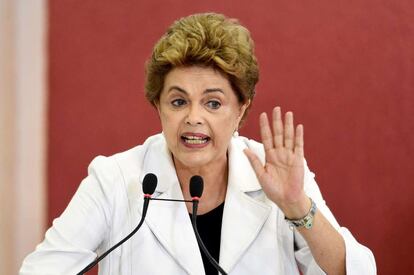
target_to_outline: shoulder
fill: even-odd
[[[259,152],[264,153],[264,151],[263,144],[253,139],[243,136],[237,136],[232,138],[232,144],[235,144],[242,147],[251,149],[252,150],[259,153]]]
[[[148,137],[144,143],[136,146],[125,151],[109,156],[105,156],[99,155],[93,159],[88,168],[88,175],[96,177],[100,183],[107,183],[122,182],[127,183],[131,178],[135,178],[138,180],[144,165],[146,155],[155,148],[162,147],[165,141],[161,134],[159,134]]]
[[[247,148],[251,150],[258,156],[260,160],[264,163],[265,155],[264,147],[263,144],[253,139],[250,139],[246,137],[242,136],[236,136],[238,137],[233,137],[232,140],[231,144],[232,148],[243,151],[243,150]]]
[[[90,164],[88,169],[96,169],[110,172],[121,168],[120,166],[126,166],[131,165],[135,167],[142,165],[142,161],[145,157],[145,156],[151,148],[156,147],[162,146],[164,142],[164,139],[161,134],[157,134],[147,138],[143,144],[137,145],[129,149],[122,152],[117,153],[110,156],[104,156],[100,155],[94,158]]]

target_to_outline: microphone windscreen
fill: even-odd
[[[142,185],[143,193],[146,194],[152,195],[154,192],[156,188],[157,184],[157,178],[155,174],[149,173],[145,175]]]
[[[200,198],[203,192],[203,178],[200,176],[196,175],[190,178],[190,193],[191,197],[196,197]]]

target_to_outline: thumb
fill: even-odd
[[[265,171],[264,167],[257,155],[251,150],[247,148],[243,150],[255,172],[256,175],[260,182],[261,177],[264,175]]]

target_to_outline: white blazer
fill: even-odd
[[[67,208],[46,233],[45,239],[24,261],[20,271],[21,275],[36,274],[75,274],[89,263],[132,231],[140,220],[143,202],[143,197],[141,184],[143,177],[150,172],[157,175],[159,181],[154,197],[182,199],[183,197],[169,150],[162,134],[158,134],[147,139],[144,144],[122,153],[109,157],[96,157],[88,168],[88,175],[82,182]],[[228,186],[223,214],[219,263],[227,273],[236,275],[267,274],[300,274],[299,269],[304,274],[325,274],[316,263],[312,256],[309,248],[300,234],[290,229],[281,210],[265,196],[250,164],[242,150],[248,146],[264,160],[264,152],[261,144],[243,137],[233,137],[228,151],[229,161]],[[99,264],[99,275],[116,274],[128,275],[149,274],[188,274],[197,275],[204,274],[203,263],[185,204],[175,202],[151,201],[145,222],[141,228],[131,239],[115,250]],[[306,166],[305,175],[305,191],[316,203],[319,209],[345,239],[347,274],[376,274],[375,260],[370,250],[357,242],[348,230],[339,226],[323,199],[312,174]]]

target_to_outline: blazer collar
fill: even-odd
[[[245,138],[241,137],[233,137],[231,141],[230,146],[228,151],[229,161],[229,185],[232,185],[238,189],[243,192],[252,192],[262,190],[260,183],[258,181],[254,171],[250,164],[250,163],[243,151],[244,149],[248,148],[247,143]]]
[[[154,200],[150,202],[145,222],[164,248],[188,274],[204,274],[204,269],[201,256],[189,216],[185,203]],[[158,179],[158,183],[155,191],[153,197],[172,199],[183,199],[183,197],[174,166],[171,154],[167,146],[164,136],[160,133],[150,141],[143,157],[143,167],[141,175],[141,182],[146,173],[154,173]]]
[[[229,170],[228,185],[223,216],[220,255],[220,264],[228,273],[230,271],[259,233],[270,213],[271,207],[267,203],[256,176],[242,149],[248,148],[242,138],[232,138],[231,144],[229,148]],[[147,215],[146,222],[162,245],[189,274],[204,274],[204,270],[200,252],[186,207],[184,203],[157,201],[151,201]],[[161,198],[183,199],[182,193],[170,152],[163,135],[161,134],[152,141],[145,153],[141,182],[145,174],[150,172],[156,174],[158,178],[158,183],[154,196]]]
[[[241,138],[233,138],[229,150],[229,168],[228,185],[223,216],[221,236],[220,259],[220,265],[229,273],[258,235],[268,218],[272,208],[264,194],[253,169],[243,151],[247,148],[246,141]]]
[[[143,158],[143,169],[141,175],[141,183],[146,173],[154,173],[158,179],[158,183],[155,192],[155,196],[165,192],[179,182],[178,181],[174,165],[171,154],[169,150],[163,134],[162,133],[152,137],[151,141],[149,142],[148,147]]]
[[[145,153],[142,174],[141,172],[140,181],[141,183],[146,173],[153,173],[157,175],[158,181],[156,189],[156,193],[160,194],[166,192],[171,186],[176,184],[178,181],[171,153],[168,148],[163,134],[158,134],[153,137]],[[235,138],[233,137],[228,151],[229,159],[229,185],[232,184],[243,192],[252,192],[262,190],[261,186],[248,160],[243,151],[244,149],[248,148],[244,139],[246,138]]]

